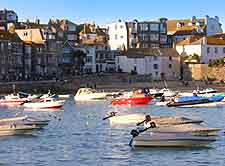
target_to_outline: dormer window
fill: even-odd
[[[184,26],[184,22],[178,22],[177,24],[177,28],[180,28]]]

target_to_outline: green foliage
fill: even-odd
[[[211,60],[208,65],[210,67],[220,67],[218,66],[222,67],[225,66],[225,63],[223,58],[221,59],[219,59]]]

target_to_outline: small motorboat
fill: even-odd
[[[170,107],[176,107],[183,106],[194,105],[203,104],[215,102],[219,102],[223,100],[224,98],[225,97],[220,95],[217,95],[209,97],[193,96],[187,96],[179,97],[177,101],[173,101],[168,103],[167,106]]]
[[[14,106],[19,105],[24,102],[29,101],[29,99],[25,97],[22,97],[18,94],[12,94],[4,96],[0,99],[0,105]]]
[[[149,94],[155,98],[156,98],[160,97],[165,93],[161,91],[161,93],[159,89],[149,89]]]
[[[35,118],[27,116],[20,116],[18,117],[4,118],[0,119],[0,136],[16,135],[27,134],[29,133],[30,134],[33,130],[38,129],[40,129],[47,125],[48,125],[49,120],[42,120]]]
[[[48,125],[49,121],[50,120],[45,119],[47,120],[43,120],[36,118],[28,116],[25,115],[25,116],[12,117],[8,118],[4,118],[0,119],[0,125],[8,123],[12,123],[21,124],[34,126],[38,128],[42,128],[47,125]]]
[[[113,99],[112,100],[112,104],[115,105],[138,105],[147,104],[153,99],[149,96],[148,96],[140,90],[137,90],[137,91],[126,93],[123,94],[125,95],[118,97],[117,97]]]
[[[94,89],[88,88],[81,88],[79,89],[78,90],[75,96],[74,95],[74,100],[77,101],[90,101],[103,100],[107,99],[108,96],[114,96],[119,94],[116,92],[111,92],[113,93],[107,92],[100,92]]]
[[[152,132],[146,133],[140,134],[142,135],[137,134],[138,133],[138,131],[135,136],[134,134],[132,140],[129,145],[137,146],[142,147],[199,147],[206,146],[211,143],[215,141],[216,141],[215,138],[210,137],[206,137],[194,136],[188,133],[156,133]],[[135,133],[134,131],[133,134]]]
[[[145,122],[147,116],[150,116],[143,113],[139,113],[123,115],[117,115],[117,113],[116,112],[112,112],[108,115],[110,116],[105,117],[104,120],[109,119],[110,123],[110,125],[119,124],[133,124],[142,123],[140,122],[144,123],[144,120]],[[151,120],[154,122],[158,125],[176,125],[181,124],[196,123],[198,123],[196,124],[204,122],[201,120],[195,120],[183,117],[179,117],[161,116],[151,116]]]
[[[211,128],[198,124],[188,123],[188,124],[170,125],[159,125],[152,129],[145,132],[163,133],[185,133],[183,132],[190,133],[191,135],[204,136],[213,136],[217,135],[217,133],[222,129],[215,128]]]
[[[25,108],[36,109],[58,109],[62,107],[65,101],[66,100],[58,100],[52,97],[47,97],[49,98],[45,98],[40,100],[36,102],[27,102],[23,103],[23,105]]]

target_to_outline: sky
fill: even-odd
[[[219,16],[222,27],[225,32],[225,0],[0,0],[0,9],[11,9],[16,11],[18,15],[20,21],[25,21],[26,19],[30,19],[34,20],[38,17],[43,23],[47,23],[50,18],[56,19],[57,18],[61,19],[64,18],[68,19],[78,24],[86,22],[94,22],[100,25],[103,25],[115,21],[119,19],[129,21],[136,19],[140,21],[147,20],[156,20],[161,17],[172,19],[186,18],[190,18],[195,15],[198,18],[202,18],[206,15],[209,15],[210,17]]]

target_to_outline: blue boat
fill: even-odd
[[[189,105],[193,105],[206,103],[217,102],[222,101],[224,98],[225,97],[220,95],[217,95],[209,97],[193,96],[185,96],[178,98],[178,101],[176,102],[169,102],[167,105],[167,106],[172,107],[180,106]]]

